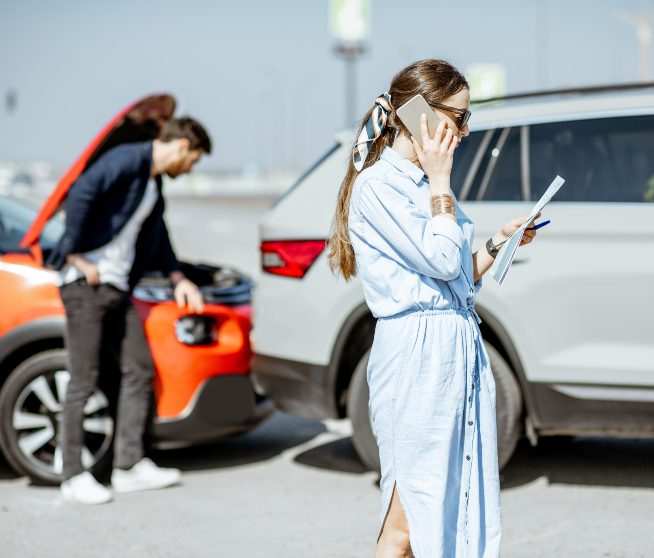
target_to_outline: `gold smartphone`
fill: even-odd
[[[417,142],[422,148],[421,119],[421,115],[426,113],[427,119],[428,131],[430,139],[434,137],[440,119],[426,101],[422,95],[418,94],[412,98],[396,110],[398,116],[404,125]]]

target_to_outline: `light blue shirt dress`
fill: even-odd
[[[377,320],[367,373],[370,390],[370,413],[379,448],[382,473],[382,508],[380,532],[395,488],[408,520],[412,550],[416,558],[495,558],[499,556],[501,528],[495,405],[495,385],[473,307],[480,283],[474,284],[472,253],[474,225],[456,204],[456,223],[446,216],[431,217],[429,184],[422,170],[387,146],[378,161],[360,173],[353,186],[349,209],[349,232],[367,305]]]

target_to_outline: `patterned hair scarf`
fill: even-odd
[[[379,138],[386,125],[389,112],[392,110],[391,99],[391,95],[385,92],[376,99],[374,107],[369,118],[363,127],[355,145],[353,149],[352,158],[354,166],[357,171],[361,171],[363,167],[368,154],[369,147],[375,140]]]

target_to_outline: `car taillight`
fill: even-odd
[[[261,243],[261,258],[263,271],[274,274],[292,277],[302,278],[324,249],[326,245],[326,240],[293,240],[291,241],[266,241]]]

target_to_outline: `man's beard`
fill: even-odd
[[[173,179],[177,177],[182,173],[178,165],[175,167],[170,169],[166,172],[167,176]]]

